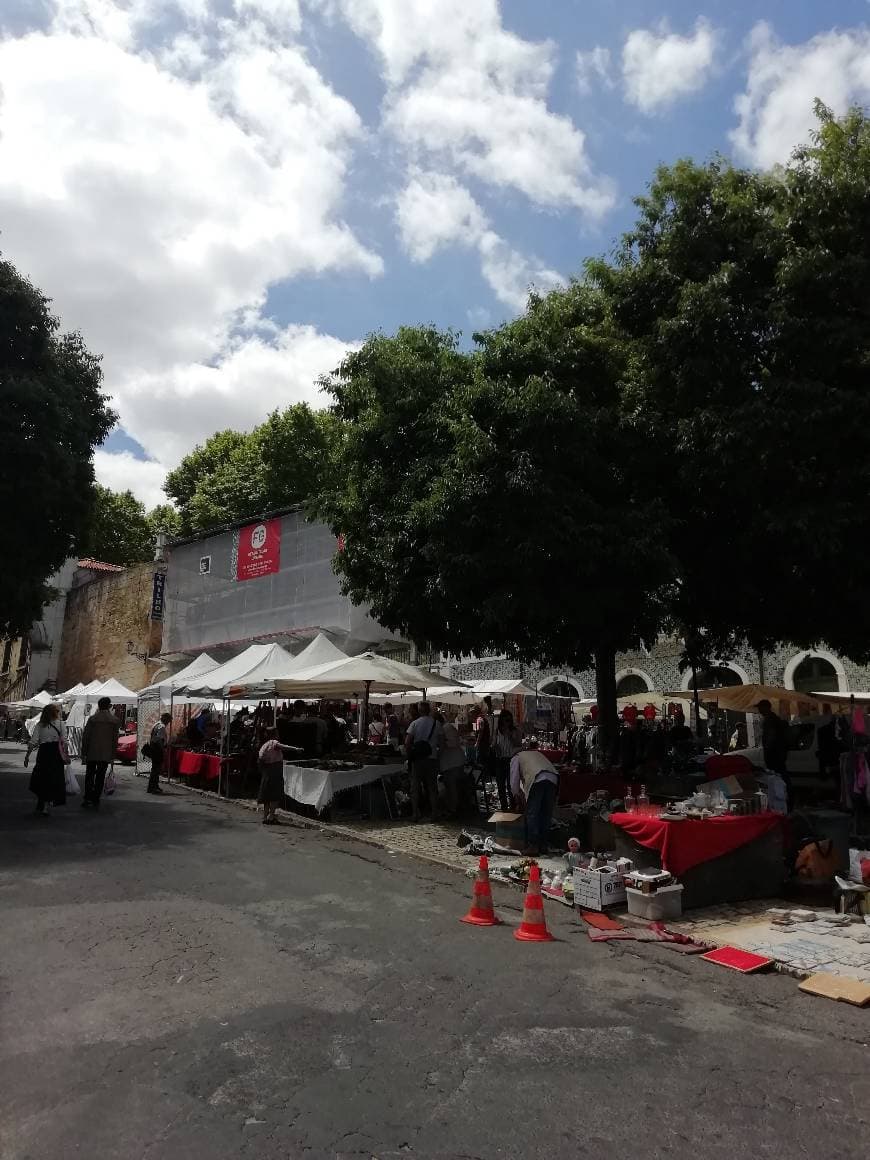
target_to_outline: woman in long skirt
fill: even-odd
[[[67,755],[65,730],[59,704],[49,704],[44,707],[27,749],[24,764],[28,765],[31,751],[37,748],[37,754],[30,780],[29,790],[37,797],[36,813],[44,817],[49,816],[51,805],[66,805],[65,766],[69,760]]]
[[[302,751],[296,747],[283,745],[278,740],[277,728],[269,728],[266,732],[266,740],[259,750],[259,769],[261,776],[260,786],[257,801],[264,806],[263,825],[279,824],[275,814],[284,797],[283,764],[284,754],[298,755]]]

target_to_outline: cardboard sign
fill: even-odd
[[[248,525],[238,530],[235,534],[234,552],[236,565],[235,570],[235,580],[240,581],[255,579],[278,572],[280,567],[280,519],[273,519]]]

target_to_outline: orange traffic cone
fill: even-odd
[[[514,930],[514,938],[523,941],[555,941],[554,936],[547,930],[543,909],[543,902],[541,894],[541,874],[540,867],[536,864],[531,864],[528,887],[524,902],[523,918],[520,927]]]
[[[472,902],[469,912],[460,920],[465,923],[481,926],[499,925],[503,921],[494,914],[493,903],[489,878],[488,860],[487,855],[480,856],[479,867],[474,881]]]

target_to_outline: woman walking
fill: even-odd
[[[59,704],[49,704],[44,707],[25,754],[24,765],[28,765],[31,752],[35,747],[37,754],[28,788],[37,796],[36,814],[45,817],[49,816],[51,804],[61,806],[66,804],[65,767],[70,763],[66,743],[66,733]]]

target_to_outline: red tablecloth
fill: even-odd
[[[615,813],[610,816],[610,821],[621,828],[640,845],[660,851],[663,869],[678,877],[693,867],[726,854],[764,835],[783,823],[782,815],[770,812],[752,815],[728,815],[702,820],[687,819],[678,822],[626,813]]]
[[[592,793],[598,790],[606,790],[609,799],[617,798],[622,799],[625,792],[626,777],[567,769],[563,769],[560,773],[558,792],[559,804],[584,803]]]
[[[216,780],[220,778],[221,768],[221,760],[220,756],[214,755],[202,755],[202,767],[201,772],[203,777],[207,780]]]
[[[197,752],[183,750],[179,752],[177,762],[177,774],[185,776],[198,776],[202,770],[202,764],[205,755]]]
[[[539,747],[539,751],[545,756],[554,764],[558,765],[567,759],[567,750],[560,748],[549,748]]]

